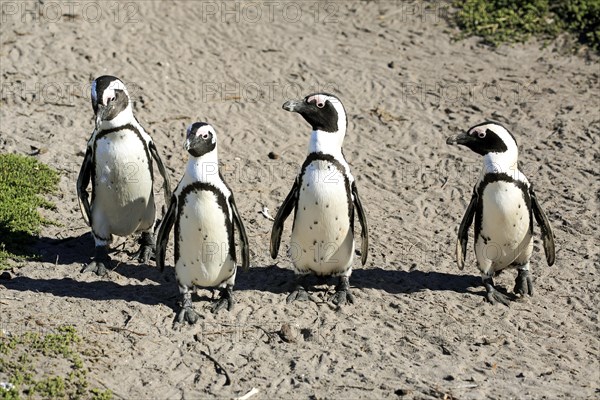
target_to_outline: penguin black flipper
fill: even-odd
[[[160,226],[157,237],[156,252],[155,258],[157,267],[162,271],[164,271],[166,253],[170,232],[176,220],[176,213],[178,205],[177,197],[174,194],[169,202],[169,206],[165,214]]]
[[[89,226],[91,226],[91,208],[88,196],[87,187],[91,180],[91,175],[93,167],[92,152],[91,148],[88,147],[83,160],[77,182],[77,191],[80,209],[85,222]]]
[[[276,260],[279,249],[281,237],[285,221],[296,205],[298,194],[298,179],[296,179],[292,188],[288,195],[281,206],[275,218],[271,235],[270,248],[271,257]]]
[[[533,190],[532,185],[529,190],[531,201],[532,210],[536,220],[541,229],[542,239],[548,265],[551,266],[555,263],[555,248],[553,231],[549,221],[545,213],[541,207]]]
[[[154,143],[150,141],[149,146],[150,152],[153,158],[156,162],[160,173],[163,179],[163,187],[164,191],[165,201],[171,197],[170,181],[165,167],[159,155],[156,147]]]
[[[478,198],[477,191],[474,189],[471,200],[464,215],[460,225],[458,233],[458,237],[456,245],[456,259],[459,269],[463,270],[465,262],[468,239],[469,229],[473,221],[475,215],[476,207],[478,202]]]
[[[242,268],[247,271],[249,268],[250,263],[249,260],[249,247],[248,240],[244,226],[233,197],[233,194],[229,198],[229,202],[231,210],[232,210],[233,220],[239,233],[241,246],[240,250],[242,258]]]
[[[361,261],[362,265],[365,265],[367,259],[368,253],[368,232],[366,216],[360,199],[358,193],[357,188],[355,183],[353,181],[351,190],[352,190],[353,203],[356,208],[360,224],[361,224],[361,241],[362,239],[361,248]]]

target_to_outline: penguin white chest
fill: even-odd
[[[483,191],[482,199],[483,203],[481,232],[476,245],[478,256],[487,258],[500,269],[511,263],[530,247],[531,239],[529,210],[524,198],[522,190],[513,183],[500,181],[488,184]]]
[[[211,191],[205,190],[195,190],[179,200],[183,205],[179,216],[175,239],[178,244],[178,257],[175,261],[175,267],[178,280],[181,284],[208,287],[218,286],[235,273],[235,264],[230,255],[230,238],[233,230],[229,217],[227,207],[220,205],[217,195]]]
[[[91,205],[93,214],[94,225],[103,225],[95,227],[100,231],[104,231],[106,226],[107,232],[125,237],[139,229],[145,229],[153,224],[155,211],[152,177],[144,144],[134,133],[125,131],[117,131],[98,139],[95,144],[94,161],[94,197]]]
[[[332,162],[317,160],[308,165],[305,170],[300,182],[297,207],[290,247],[290,255],[297,269],[301,271],[309,270],[315,273],[325,275],[342,272],[351,265],[354,251],[354,243],[349,216],[349,190],[347,180],[342,172]]]

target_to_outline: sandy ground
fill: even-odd
[[[87,358],[92,385],[110,388],[117,398],[233,398],[258,388],[256,399],[269,398],[598,398],[600,390],[598,230],[600,96],[598,59],[563,53],[560,41],[544,48],[536,42],[493,50],[479,45],[476,39],[453,41],[454,32],[442,17],[448,11],[445,3],[412,7],[400,2],[157,2],[16,2],[2,2],[1,52],[0,152],[30,153],[62,172],[59,193],[51,197],[58,209],[46,215],[63,225],[46,227],[36,246],[43,259],[14,269],[14,279],[0,282],[2,313],[0,323],[7,333],[73,324],[96,354]],[[92,78],[104,74],[116,75],[128,84],[137,117],[154,139],[175,183],[181,177],[187,157],[182,147],[185,126],[194,121],[207,120],[218,130],[222,172],[233,190],[251,242],[251,271],[238,273],[235,310],[214,316],[208,312],[210,292],[199,290],[195,305],[205,318],[195,326],[171,327],[179,296],[172,267],[165,273],[128,259],[136,238],[130,238],[112,257],[121,263],[105,278],[78,273],[93,254],[93,242],[77,208],[75,184],[85,145],[93,127],[89,93]],[[258,213],[264,204],[274,214],[287,193],[306,152],[309,128],[300,117],[281,110],[282,102],[317,91],[338,93],[350,116],[344,148],[367,210],[370,227],[370,258],[363,268],[356,259],[351,282],[356,304],[337,309],[330,303],[284,303],[293,275],[283,250],[276,264],[267,254],[271,223]],[[454,237],[482,162],[473,152],[444,144],[446,137],[491,117],[507,124],[519,141],[521,167],[532,182],[556,232],[557,260],[553,268],[546,265],[537,226],[532,269],[536,294],[505,307],[486,304],[470,242],[466,269],[459,272],[454,261]],[[202,351],[213,355],[232,376],[230,386]],[[511,291],[516,273],[508,270],[496,281]],[[333,289],[331,285],[315,284],[315,296],[324,301]],[[271,150],[281,156],[275,161],[266,157]],[[289,242],[289,220],[282,240]],[[286,323],[292,334],[280,334]]]

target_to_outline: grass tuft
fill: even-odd
[[[523,42],[534,36],[544,39],[553,39],[559,34],[566,31],[574,33],[580,42],[600,52],[600,0],[561,0],[557,1],[543,0],[457,0],[452,3],[457,9],[454,18],[455,23],[462,31],[462,36],[480,36],[484,43],[494,46],[504,43]]]
[[[27,246],[36,235],[40,233],[41,226],[53,222],[41,217],[38,208],[55,209],[54,205],[41,196],[56,191],[59,177],[57,172],[31,157],[13,154],[0,154],[0,270],[6,267],[6,259],[20,260],[31,255],[27,250]]]
[[[90,388],[87,379],[88,370],[85,366],[79,350],[81,340],[73,326],[61,326],[55,332],[44,334],[29,331],[19,335],[4,336],[0,337],[0,376],[10,384],[9,388],[0,387],[0,400],[16,400],[24,398],[81,399],[109,400],[113,398],[110,390],[101,390],[97,388]],[[60,370],[67,372],[56,374]]]

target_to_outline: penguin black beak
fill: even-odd
[[[450,145],[467,145],[474,142],[475,140],[472,136],[467,133],[464,133],[456,135],[447,138],[446,143]]]
[[[282,108],[287,111],[301,113],[304,108],[305,108],[305,104],[303,100],[289,100],[283,104]]]

